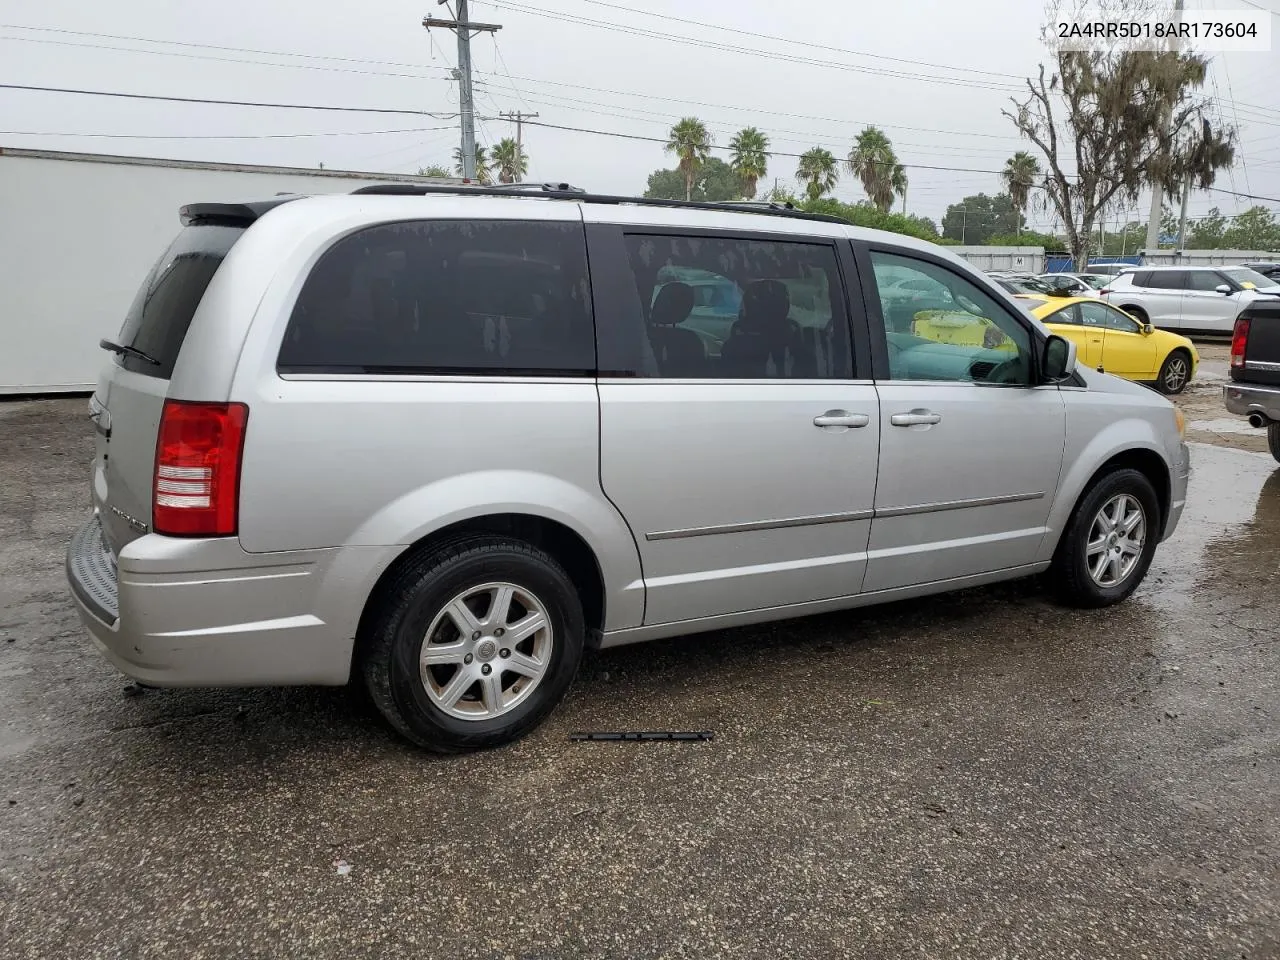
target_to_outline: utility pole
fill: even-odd
[[[539,113],[524,113],[520,111],[515,111],[511,112],[503,112],[498,115],[502,118],[514,122],[516,126],[516,134],[517,154],[518,158],[523,159],[522,138],[522,125],[525,120],[535,119],[539,117]]]
[[[1152,200],[1147,228],[1146,247],[1149,252],[1155,253],[1159,247],[1159,234],[1162,211],[1163,191],[1161,184],[1152,184]],[[1170,106],[1164,109],[1165,143],[1170,145],[1171,133],[1170,127],[1172,122]],[[1174,21],[1180,23],[1185,0],[1176,0],[1173,17]],[[1171,50],[1176,53],[1178,49],[1177,36],[1170,41]],[[1171,145],[1166,149],[1172,149]]]
[[[459,84],[459,94],[461,129],[461,151],[464,180],[471,181],[476,178],[475,129],[474,105],[471,70],[470,41],[473,35],[486,32],[495,33],[502,25],[468,22],[467,17],[467,0],[457,0],[457,18],[453,20],[430,17],[423,18],[423,26],[428,29],[434,26],[454,30],[457,37],[458,65],[454,72]],[[444,4],[447,0],[438,0],[438,5]]]
[[[1182,191],[1180,221],[1178,239],[1178,248],[1183,252],[1186,248],[1186,233],[1188,210],[1188,200],[1192,185],[1193,170],[1188,169]],[[1209,140],[1211,135],[1210,122],[1202,117],[1202,135],[1201,150]]]

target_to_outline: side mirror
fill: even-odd
[[[1042,353],[1041,366],[1043,382],[1051,384],[1062,383],[1071,377],[1077,366],[1077,349],[1075,343],[1059,335],[1050,335],[1045,342]]]
[[[1144,336],[1149,336],[1153,334],[1155,329],[1153,325],[1149,322],[1142,325],[1142,332]]]
[[[1214,289],[1218,294],[1229,295],[1233,292],[1231,287],[1227,284],[1220,284]]]

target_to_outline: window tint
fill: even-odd
[[[135,348],[160,362],[156,365],[136,357],[116,355],[116,362],[131,371],[166,379],[170,377],[193,316],[210,282],[232,246],[244,232],[242,227],[192,225],[184,229],[155,264],[141,286],[127,314],[118,337],[120,344]]]
[[[1214,292],[1217,286],[1228,282],[1215,271],[1202,271],[1190,271],[1185,274],[1188,278],[1187,289],[1200,292]]]
[[[1280,287],[1276,280],[1256,270],[1248,268],[1228,268],[1221,272],[1246,289],[1254,288],[1271,290],[1273,291]]]
[[[967,381],[1030,384],[1032,371],[1031,337],[1028,329],[974,283],[948,269],[932,263],[898,255],[877,252],[870,255],[878,284],[884,269],[911,270],[930,281],[931,296],[926,300],[904,300],[881,295],[881,305],[888,343],[890,377],[896,380]]]
[[[474,221],[417,221],[374,226],[342,239],[323,255],[307,280],[295,306],[277,363],[281,372],[452,373],[502,373],[522,375],[581,375],[594,373],[595,359],[584,240],[581,225],[538,222]]]
[[[1114,309],[1099,303],[1083,303],[1079,306],[1085,325],[1104,328],[1123,332],[1136,333],[1140,331],[1140,325],[1133,319]]]
[[[1063,325],[1081,325],[1082,321],[1078,305],[1072,305],[1061,309],[1045,318],[1044,322]]]
[[[708,237],[626,234],[623,242],[653,357],[640,375],[674,378],[789,379],[851,378],[853,374],[843,287],[833,246],[820,244]]]
[[[1154,289],[1182,290],[1187,287],[1187,272],[1175,270],[1154,270],[1146,273],[1145,278],[1139,285]]]

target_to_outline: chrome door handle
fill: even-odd
[[[890,419],[891,425],[898,426],[930,425],[939,423],[942,419],[940,414],[925,410],[915,410],[905,413],[893,414]]]
[[[869,416],[864,414],[855,414],[840,410],[829,410],[825,414],[815,417],[813,421],[814,425],[820,427],[837,427],[837,426],[858,428],[867,426],[870,421]]]

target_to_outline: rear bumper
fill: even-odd
[[[1228,411],[1237,415],[1246,415],[1257,411],[1272,420],[1280,421],[1280,387],[1265,386],[1233,381],[1223,386],[1224,403]]]
[[[355,627],[367,592],[356,595],[366,580],[339,559],[340,550],[316,550],[285,554],[246,554],[235,540],[181,540],[149,535],[129,543],[115,563],[104,547],[96,513],[76,533],[67,549],[66,572],[79,615],[95,645],[124,675],[153,686],[344,685],[349,677]],[[354,590],[349,597],[332,591],[331,573]]]

